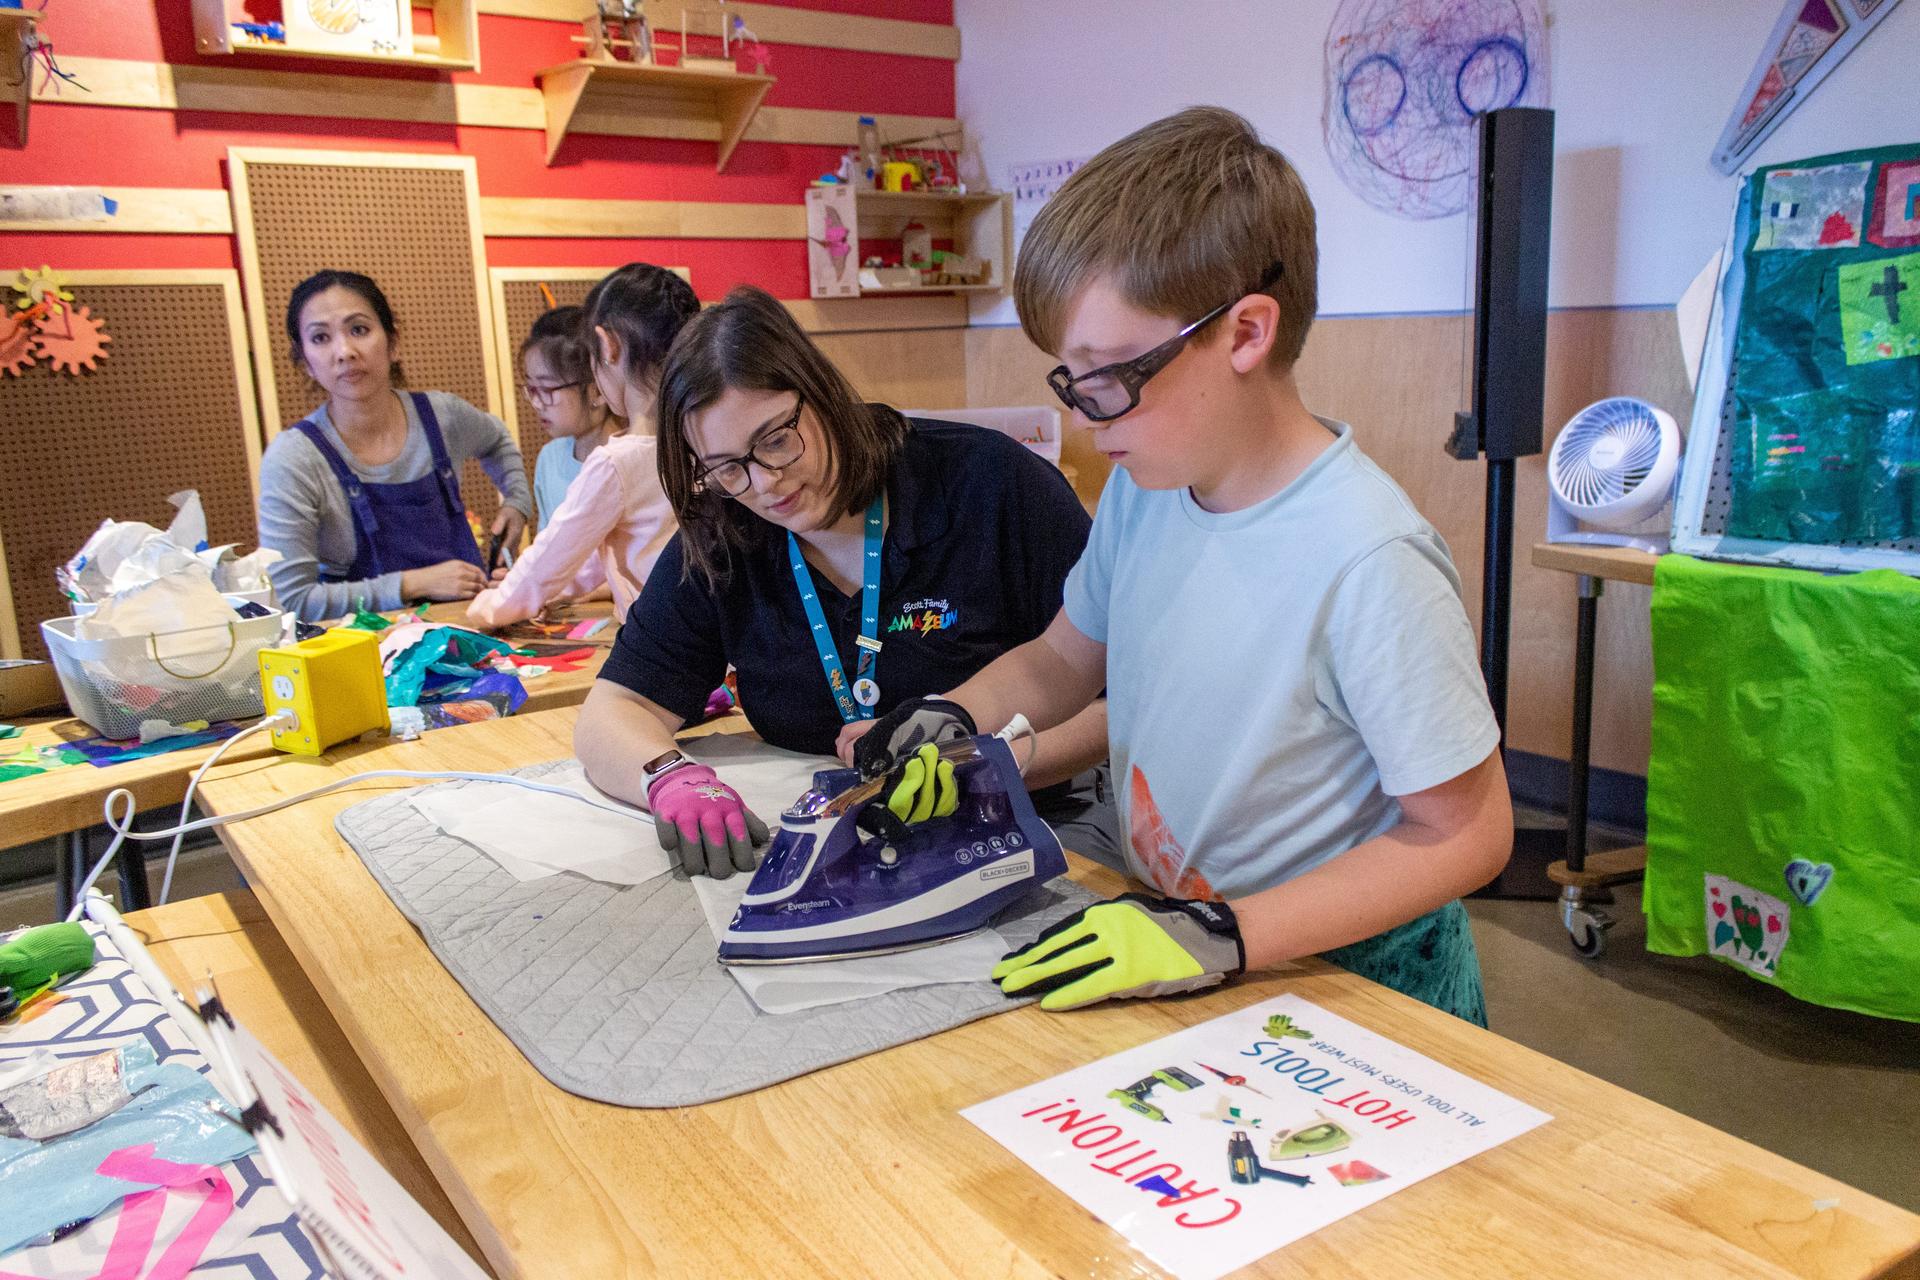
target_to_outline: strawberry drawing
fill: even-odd
[[[1220,896],[1199,872],[1185,868],[1186,852],[1160,812],[1143,773],[1136,764],[1130,774],[1129,836],[1132,847],[1150,881],[1163,892],[1176,897],[1220,901]]]

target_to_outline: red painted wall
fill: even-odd
[[[5,183],[224,189],[226,149],[241,146],[459,154],[475,156],[481,195],[798,204],[809,180],[836,165],[840,148],[743,142],[717,175],[713,143],[584,135],[567,137],[553,168],[546,165],[541,131],[90,106],[69,86],[63,100],[34,103],[29,147],[0,152]],[[765,105],[946,117],[955,114],[955,65],[951,60],[769,44],[776,83]],[[689,266],[701,297],[717,297],[733,284],[749,280],[786,299],[808,295],[803,241],[639,240],[488,238],[489,265],[613,266],[636,258]],[[55,0],[40,28],[62,55],[351,75],[369,80],[433,77],[426,73],[277,58],[201,58],[195,53],[188,0]],[[0,235],[0,266],[43,262],[70,269],[237,266],[232,236],[62,233]],[[576,55],[572,24],[484,15],[480,17],[481,70],[451,73],[453,81],[532,87],[536,71]],[[951,24],[952,0],[813,0],[793,7]]]

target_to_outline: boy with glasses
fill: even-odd
[[[1025,332],[1063,362],[1047,380],[1116,465],[1059,614],[1047,631],[943,696],[898,707],[854,746],[855,763],[873,776],[926,741],[997,729],[1018,711],[1042,728],[1068,718],[1106,688],[1112,768],[1132,873],[1156,890],[1093,906],[1002,961],[993,974],[1007,994],[1041,994],[1048,1009],[1197,989],[1313,952],[1471,1021],[1486,1022],[1479,970],[1460,896],[1494,877],[1511,850],[1511,812],[1498,741],[1448,549],[1395,484],[1358,449],[1350,426],[1315,416],[1303,405],[1293,374],[1317,306],[1314,211],[1297,172],[1234,113],[1198,107],[1140,129],[1079,169],[1037,217],[1021,248],[1014,289]]]

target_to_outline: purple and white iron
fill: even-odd
[[[956,813],[904,827],[877,805],[885,779],[862,782],[854,769],[823,770],[814,776],[814,786],[781,815],[782,825],[719,944],[718,960],[727,965],[777,964],[836,959],[914,949],[956,938],[984,928],[999,911],[1034,887],[1065,874],[1067,868],[1060,842],[1034,809],[1008,743],[1000,737],[982,735],[948,743],[939,754],[954,765],[960,796]]]

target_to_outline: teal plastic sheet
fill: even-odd
[[[1746,182],[1742,287],[1730,389],[1728,534],[1745,538],[1824,545],[1885,542],[1920,537],[1920,144],[1841,153],[1759,170]]]
[[[1711,954],[1810,1002],[1920,1022],[1915,958],[1920,952],[1920,583],[1889,569],[1837,576],[1666,556],[1658,562],[1652,601],[1655,683],[1648,793],[1648,860],[1644,894],[1649,950],[1670,955]]]

